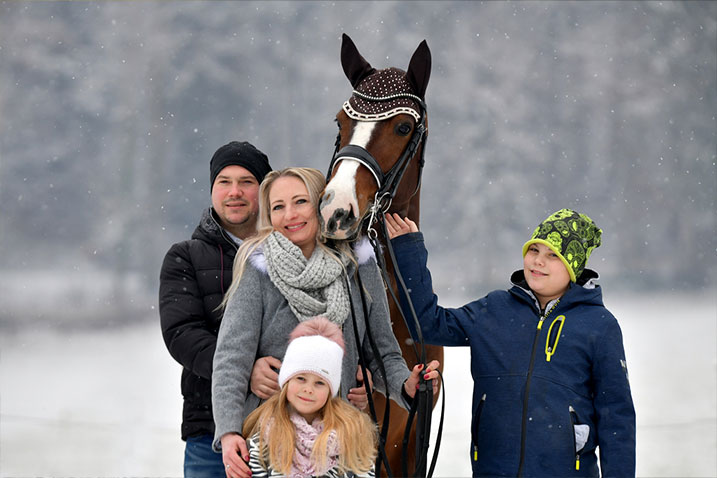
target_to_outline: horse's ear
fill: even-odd
[[[406,75],[408,81],[415,89],[417,96],[425,100],[425,94],[430,77],[431,67],[431,53],[425,39],[419,45],[411,58]]]
[[[360,54],[350,37],[344,33],[342,36],[341,61],[343,69],[352,86],[355,88],[363,79],[376,71]]]

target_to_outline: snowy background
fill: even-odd
[[[178,379],[180,368],[166,353],[154,322],[123,327],[107,332],[83,331],[67,334],[35,330],[3,335],[0,341],[2,353],[0,364],[2,419],[0,426],[0,474],[4,477],[54,476],[59,477],[179,477],[182,473],[183,443],[179,438],[180,397]],[[637,413],[637,474],[641,477],[713,477],[717,475],[717,380],[715,296],[682,294],[623,296],[608,288],[606,304],[618,318],[622,326],[633,395]],[[468,351],[461,348],[446,349],[445,366],[446,414],[443,437],[435,477],[462,477],[471,475],[468,453],[470,403],[472,391]],[[434,413],[434,426],[438,421],[438,414]]]
[[[209,201],[208,160],[217,147],[233,139],[248,139],[268,154],[275,169],[295,164],[326,169],[337,130],[332,119],[351,91],[339,62],[340,36],[346,31],[373,67],[406,66],[419,41],[426,39],[434,57],[427,94],[429,129],[420,221],[431,253],[430,265],[443,305],[459,305],[505,284],[510,273],[521,264],[518,249],[540,220],[556,209],[568,206],[589,214],[605,232],[604,243],[591,257],[591,266],[601,272],[606,304],[621,322],[638,418],[638,476],[717,476],[717,311],[715,283],[717,268],[717,2],[279,2],[46,2],[0,1],[0,476],[181,476],[179,368],[162,344],[156,307],[159,267],[168,246],[189,236]],[[447,422],[437,476],[468,476],[466,449],[471,382],[465,350],[446,351]]]

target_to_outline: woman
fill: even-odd
[[[341,397],[346,398],[349,386],[354,381],[359,357],[351,315],[355,315],[362,348],[377,389],[385,393],[387,387],[391,397],[404,407],[408,407],[407,397],[415,395],[420,365],[410,372],[403,359],[391,328],[384,286],[370,246],[366,241],[353,248],[343,241],[330,247],[319,241],[318,200],[325,185],[323,173],[312,168],[289,168],[269,173],[261,185],[257,236],[244,241],[236,257],[232,287],[227,295],[226,306],[215,353],[212,383],[212,401],[216,427],[214,447],[222,450],[228,476],[248,476],[249,469],[241,458],[249,459],[244,438],[239,435],[245,417],[260,404],[260,399],[248,389],[255,357],[284,357],[289,335],[299,322],[321,315],[342,327],[346,342],[346,353],[343,358]],[[367,321],[385,368],[387,380],[383,380],[378,371],[378,361],[373,357],[367,334]],[[364,317],[362,307],[351,310],[351,303],[362,304],[355,274],[359,272],[367,304],[368,317]],[[433,360],[426,369],[426,378],[436,379],[438,363]],[[346,284],[346,276],[350,283],[350,291]]]

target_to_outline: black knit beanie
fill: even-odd
[[[272,170],[266,155],[248,142],[243,142],[233,141],[217,149],[210,162],[210,192],[212,191],[214,182],[220,171],[226,167],[232,165],[237,165],[245,168],[252,173],[259,183],[262,182],[266,174]]]

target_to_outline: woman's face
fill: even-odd
[[[316,374],[307,372],[299,374],[291,378],[287,383],[287,400],[300,415],[310,424],[327,402],[331,391],[328,382],[324,379]]]
[[[299,247],[306,258],[310,257],[316,246],[316,240],[319,224],[316,206],[311,203],[309,192],[302,180],[293,176],[284,176],[275,180],[269,192],[269,202],[271,223],[274,229],[281,233]]]

